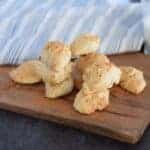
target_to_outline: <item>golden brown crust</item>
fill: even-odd
[[[83,78],[84,82],[86,82],[89,86],[89,87],[93,88],[98,87],[110,88],[114,85],[112,84],[118,84],[120,80],[121,74],[121,73],[120,69],[111,63],[107,63],[107,64],[100,65],[96,63],[93,64],[86,68],[85,73],[84,71]]]
[[[118,75],[120,81],[120,69],[119,69],[112,64],[111,63],[107,63],[103,64],[93,63],[87,67],[83,73],[83,84],[81,89],[78,94],[77,94],[73,105],[76,111],[77,111],[84,114],[90,114],[96,111],[97,110],[102,110],[108,106],[109,102],[109,92],[108,88],[112,87],[113,84],[119,82],[118,79]]]
[[[78,70],[82,73],[84,72],[84,70],[92,64],[95,63],[99,63],[97,64],[102,65],[106,63],[110,63],[110,62],[107,56],[103,55],[104,54],[90,53],[92,54],[88,54],[84,56],[82,56],[77,60],[77,64],[76,65]]]
[[[36,60],[30,60],[32,61],[28,61],[22,64],[18,67],[12,71],[11,70],[10,75],[11,79],[18,83],[23,84],[30,84],[37,83],[41,81],[41,76],[37,73],[35,68],[39,66],[41,68],[40,66],[42,65],[40,61]]]
[[[120,67],[120,68],[122,72],[122,74],[120,82],[120,86],[130,92],[134,94],[138,94],[143,91],[146,85],[146,83],[144,79],[143,72],[133,67],[127,66],[124,66]]]
[[[42,78],[46,86],[46,96],[50,98],[54,98],[62,96],[69,93],[73,88],[73,80],[71,76],[72,66],[72,65],[70,62],[71,58],[71,54],[70,47],[61,42],[57,41],[51,41],[53,42],[48,42],[44,49],[42,54],[41,57],[41,61],[45,63],[47,65],[48,71],[45,71],[45,74],[43,74],[43,78]]]
[[[75,110],[83,114],[90,114],[96,111],[96,110],[100,110],[100,111],[104,109],[108,106],[109,102],[109,90],[105,89],[96,89],[95,91],[95,89],[91,91],[89,88],[87,91],[87,87],[85,87],[86,85],[84,84],[82,88],[76,96],[73,106]]]
[[[59,41],[51,41],[53,42],[48,42],[44,49],[43,50],[42,54],[41,55],[41,61],[48,65],[48,67],[49,67],[55,71],[62,70],[66,64],[67,65],[70,62],[71,58],[71,51],[69,46]]]
[[[71,76],[72,66],[72,64],[70,63],[64,67],[64,69],[57,71],[51,71],[53,70],[49,71],[49,73],[48,78],[44,81],[48,80],[46,81],[53,83],[51,84],[56,84],[60,83],[65,80],[69,77]]]
[[[77,89],[81,89],[83,81],[82,77],[83,73],[86,69],[88,67],[94,63],[96,63],[100,65],[104,65],[105,64],[110,63],[110,62],[107,56],[103,55],[104,54],[90,53],[92,54],[88,54],[84,56],[82,56],[74,62],[73,73],[74,82],[75,86]]]
[[[48,82],[45,83],[46,95],[46,97],[51,98],[55,98],[69,94],[73,89],[73,81],[71,77],[58,84],[55,84],[55,85]]]
[[[77,57],[75,56],[85,55],[90,53],[95,52],[97,51],[100,45],[100,38],[98,36],[87,33],[85,34],[83,34],[76,38],[71,44],[72,57],[73,56]]]

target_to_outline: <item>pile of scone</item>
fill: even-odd
[[[10,72],[10,76],[15,82],[23,84],[32,84],[40,82],[44,82],[46,97],[51,98],[55,98],[69,94],[75,87],[80,91],[76,95],[73,106],[75,109],[77,111],[84,114],[89,114],[98,110],[102,110],[109,105],[109,89],[114,85],[119,85],[123,88],[134,94],[138,94],[143,91],[146,85],[143,75],[142,71],[130,66],[117,66],[110,61],[106,55],[96,53],[100,46],[100,39],[96,35],[88,34],[83,34],[78,37],[69,45],[64,44],[63,42],[57,41],[52,41],[47,43],[43,50],[41,55],[39,59],[25,62],[15,69]]]

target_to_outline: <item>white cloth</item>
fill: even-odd
[[[145,54],[150,54],[150,0],[142,0],[143,4],[142,2],[143,8],[143,16],[144,30],[144,37],[145,41],[144,44],[145,42],[144,50]]]
[[[143,30],[142,15],[141,7],[140,3],[133,4],[129,3],[119,4],[111,4],[109,1],[97,0],[45,0],[2,0],[0,3],[0,64],[17,64],[29,59],[33,59],[39,56],[44,45],[48,40],[61,40],[67,43],[69,43],[77,36],[82,33],[90,32],[99,35],[101,38],[101,45],[98,51],[105,54],[114,54],[126,52],[130,52],[139,51],[141,47],[144,40]]]

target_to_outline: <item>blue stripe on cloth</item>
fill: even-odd
[[[125,52],[129,51],[139,51],[144,39],[143,32],[142,18],[141,11],[141,4],[130,4],[122,5],[118,4],[112,5],[108,1],[98,0],[57,0],[47,0],[43,1],[39,0],[7,0],[6,2],[4,1],[0,2],[3,6],[0,5],[0,47],[1,51],[0,56],[0,64],[17,64],[29,59],[33,59],[39,56],[44,45],[48,40],[61,40],[67,43],[70,43],[77,36],[82,33],[89,32],[95,33],[101,37],[101,48],[97,51],[107,54],[113,54]]]
[[[145,54],[150,54],[150,0],[142,0],[143,4],[143,10],[142,8],[143,12],[143,16],[144,30],[144,36],[145,40],[144,51]]]

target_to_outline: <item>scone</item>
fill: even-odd
[[[48,78],[44,81],[48,80],[47,81],[52,83],[53,84],[57,84],[65,80],[69,77],[70,77],[72,69],[72,64],[70,63],[64,67],[64,69],[57,71],[52,71],[54,70],[50,71],[50,73],[48,74]]]
[[[83,73],[83,84],[81,89],[78,94],[77,94],[73,105],[76,111],[77,111],[84,114],[89,114],[94,112],[97,110],[102,110],[109,105],[109,92],[108,88],[110,88],[114,83],[118,83],[118,79],[112,75],[112,78],[110,74],[118,71],[113,71],[117,68],[113,69],[114,65],[108,63],[101,65],[97,63],[94,63],[87,67]],[[107,77],[110,76],[110,78]]]
[[[57,41],[51,41],[53,42],[48,42],[44,49],[43,50],[42,54],[41,55],[41,61],[48,65],[48,67],[51,67],[49,68],[55,71],[58,71],[64,69],[65,66],[70,62],[71,58],[71,51],[69,46],[64,44],[64,43]]]
[[[98,36],[87,33],[85,34],[83,34],[76,38],[71,44],[71,49],[72,55],[73,57],[77,57],[81,55],[84,55],[97,51],[100,45],[100,38]]]
[[[45,84],[46,90],[46,97],[52,98],[56,98],[67,94],[71,92],[73,88],[73,80],[71,76],[71,69],[72,69],[70,61],[71,59],[71,54],[70,47],[61,42],[57,41],[52,41],[54,42],[49,42],[44,49],[42,54],[41,57],[41,61],[45,63],[47,66],[49,70],[49,73],[42,77]]]
[[[76,66],[78,70],[82,73],[84,72],[84,70],[92,64],[95,63],[99,63],[97,64],[102,65],[106,63],[110,63],[110,62],[107,56],[103,55],[104,54],[91,53],[89,54],[88,54],[79,58],[76,62]]]
[[[51,98],[58,98],[58,97],[66,95],[70,93],[73,89],[73,84],[74,86],[73,81],[71,77],[58,84],[52,84],[48,82],[45,82],[46,96],[46,97]]]
[[[18,67],[12,71],[11,70],[10,75],[11,79],[18,83],[25,84],[31,84],[40,82],[42,80],[41,76],[37,73],[36,67],[37,69],[39,68],[43,68],[43,64],[38,60],[30,60],[32,61],[28,61],[22,64]]]
[[[112,84],[118,84],[120,80],[121,74],[121,70],[113,64],[112,63],[108,63],[103,65],[100,65],[96,63],[93,64],[86,68],[86,69],[83,75],[83,81],[87,83],[89,87],[94,88],[101,87],[106,88],[110,88],[114,85]]]
[[[107,107],[109,103],[109,90],[101,88],[102,89],[93,89],[92,91],[90,90],[87,91],[87,90],[84,85],[82,88],[76,96],[75,99],[73,106],[75,110],[83,114],[90,114],[96,111],[96,110],[100,110],[100,111]]]
[[[120,67],[120,68],[122,72],[120,83],[120,86],[128,91],[129,91],[134,94],[138,94],[143,91],[146,85],[146,83],[144,79],[143,72],[133,67],[127,66],[124,66]]]
[[[105,64],[110,63],[110,62],[107,56],[103,55],[104,54],[91,53],[84,56],[81,56],[79,59],[74,62],[74,66],[72,70],[73,70],[73,75],[72,75],[74,79],[74,83],[76,88],[79,89],[81,88],[83,81],[82,77],[83,73],[87,67],[88,67],[94,63],[99,63],[97,64],[101,65]]]

